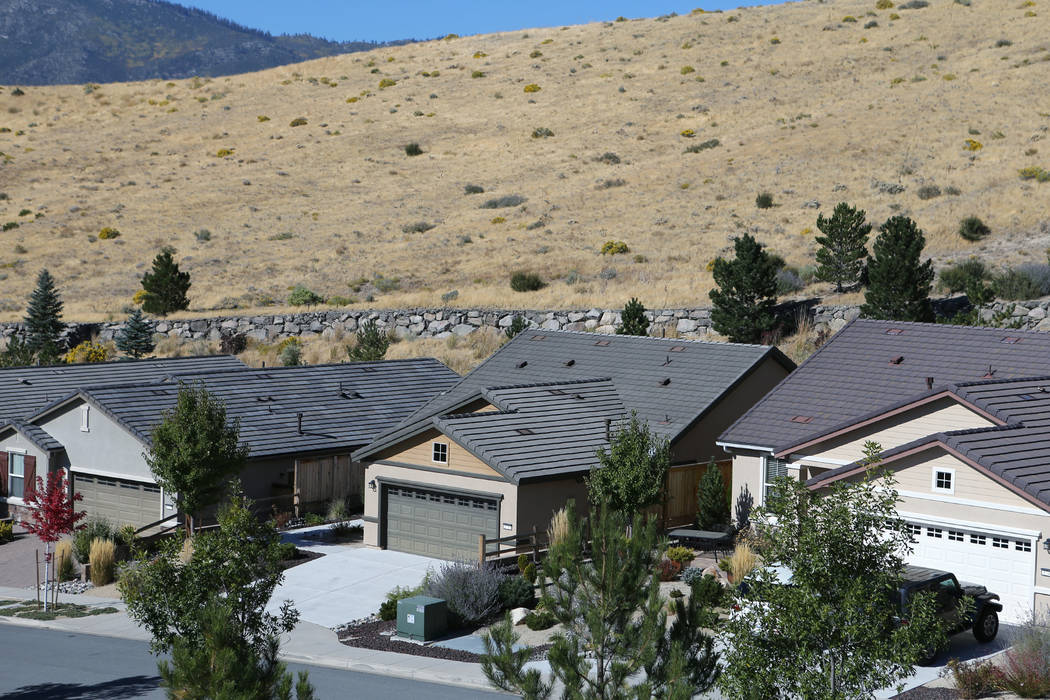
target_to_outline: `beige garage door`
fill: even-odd
[[[499,537],[499,505],[496,499],[418,488],[388,485],[384,487],[385,496],[386,546],[390,549],[443,559],[466,561],[477,560],[479,533],[489,538]]]
[[[161,497],[160,488],[153,484],[113,478],[74,473],[73,478],[74,491],[81,494],[84,500],[77,502],[77,509],[92,515],[104,517],[117,526],[130,523],[138,527],[157,521],[161,516]]]

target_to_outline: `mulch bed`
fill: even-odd
[[[895,696],[893,700],[955,700],[960,697],[959,693],[954,689],[944,688],[930,688],[921,686]]]
[[[481,656],[474,653],[432,645],[416,644],[392,639],[390,635],[396,629],[396,621],[373,620],[347,625],[338,629],[337,634],[339,641],[347,646],[400,653],[418,656],[473,663],[481,663]],[[542,645],[534,648],[534,659],[544,657],[550,645]]]
[[[300,565],[312,560],[325,556],[326,554],[310,550],[296,549],[296,558],[288,560],[281,561],[282,570],[286,570]]]

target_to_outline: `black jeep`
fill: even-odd
[[[990,643],[997,635],[999,627],[998,613],[1003,609],[997,594],[989,593],[985,586],[966,583],[960,584],[953,573],[933,569],[911,566],[906,566],[903,572],[901,585],[898,593],[900,609],[906,611],[912,597],[923,592],[933,593],[937,612],[945,622],[947,634],[953,635],[970,629],[979,643]],[[960,604],[964,596],[971,597],[975,604],[970,609]],[[938,655],[935,649],[926,660],[931,661]]]

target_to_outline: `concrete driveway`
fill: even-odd
[[[304,536],[321,527],[298,530],[284,535],[285,541],[294,541],[300,548],[323,553],[322,557],[286,570],[284,582],[275,590],[267,610],[275,611],[285,599],[292,600],[303,620],[331,628],[376,613],[387,592],[397,586],[410,587],[418,585],[429,568],[436,568],[442,561],[421,556],[385,550],[368,549],[358,544],[318,544]]]

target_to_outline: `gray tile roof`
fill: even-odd
[[[117,361],[104,363],[49,366],[14,367],[0,369],[0,417],[11,419],[27,418],[52,402],[68,395],[80,387],[105,383],[121,383],[153,381],[178,373],[245,368],[244,364],[234,356],[217,355],[197,357]]]
[[[513,482],[590,470],[597,463],[596,450],[609,445],[606,435],[608,424],[615,430],[628,413],[610,378],[500,387],[483,390],[481,395],[502,410],[498,411],[437,416],[432,419],[437,428]],[[663,433],[666,426],[657,424],[650,427]]]
[[[181,375],[164,382],[83,387],[76,393],[112,417],[148,446],[152,429],[162,418],[163,411],[174,407],[181,382],[191,384],[202,383],[225,403],[228,419],[239,420],[241,441],[250,447],[252,457],[360,447],[438,393],[451,387],[460,377],[434,358],[416,359],[211,372]],[[41,421],[58,403],[33,418]],[[298,427],[298,414],[302,412],[302,433]]]
[[[16,419],[13,419],[0,426],[0,435],[8,430],[18,430],[32,443],[45,452],[61,450],[63,447],[56,439],[39,426]]]
[[[1050,334],[1042,332],[857,319],[843,328],[778,386],[721,435],[719,442],[760,447],[776,451],[802,443],[808,436],[825,432],[846,420],[855,419],[917,395],[926,390],[926,377],[933,377],[934,389],[989,378],[1018,378],[1045,375],[1050,368]],[[796,417],[807,422],[791,421]]]
[[[431,418],[460,410],[486,388],[519,384],[571,381],[583,378],[608,377],[628,411],[634,410],[653,427],[660,422],[672,440],[687,428],[765,358],[772,357],[790,370],[795,366],[778,350],[766,346],[530,329],[519,334],[461,380],[456,386],[425,404],[396,427],[354,455],[359,459],[367,457],[431,426]]]

